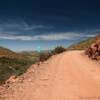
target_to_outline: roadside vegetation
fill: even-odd
[[[94,38],[90,38],[86,40],[80,42],[76,44],[74,44],[67,48],[67,49],[61,46],[58,46],[52,50],[42,51],[39,52],[35,51],[28,52],[26,51],[18,53],[16,53],[8,49],[1,47],[0,48],[0,84],[4,83],[9,77],[13,75],[18,76],[22,74],[27,71],[27,70],[30,66],[30,65],[34,64],[38,62],[43,62],[47,60],[52,56],[63,52],[67,50],[82,50],[86,49],[88,50],[85,52],[90,56],[91,53],[95,48],[90,50],[93,50],[90,52],[89,50],[91,49],[88,49],[87,48],[91,47],[90,45],[96,42],[97,38],[98,37],[99,37],[100,37],[100,36],[98,36],[96,37]],[[97,49],[99,52],[99,53],[92,53],[91,59],[92,58],[93,58],[95,54],[95,58],[99,57],[97,58],[100,59],[100,48],[98,49]],[[98,46],[99,48],[100,46],[100,45]]]
[[[87,39],[82,41],[75,44],[73,44],[66,49],[68,50],[84,50],[85,49],[90,45],[96,41],[96,38],[89,38]]]
[[[4,57],[0,58],[0,83],[4,83],[5,81],[6,80],[12,75],[18,76],[24,73],[27,69],[31,63],[32,62],[29,62],[25,60],[18,59],[12,58],[11,58]]]
[[[0,48],[0,84],[6,83],[5,82],[9,77],[13,75],[18,76],[24,73],[33,62],[29,60],[28,60],[26,56],[23,56],[18,53],[16,53],[8,49],[1,47]]]
[[[46,51],[36,52],[37,51],[29,52],[24,52],[16,53],[8,49],[1,47],[0,48],[0,84],[6,83],[5,82],[10,76],[15,75],[16,77],[26,72],[27,70],[30,66],[30,65],[34,64],[38,62],[42,62],[47,60],[48,59],[53,55],[61,53],[66,50],[64,49],[66,48],[64,48],[60,46],[58,47],[57,47],[53,50]]]
[[[65,48],[61,46],[57,46],[53,51],[52,49],[52,53],[53,55],[61,53],[67,50]]]
[[[52,56],[63,52],[67,50],[65,48],[61,46],[57,46],[56,48],[50,51],[46,52],[40,52],[39,55],[39,61],[44,61],[48,59]]]
[[[27,70],[30,66],[30,65],[34,64],[38,62],[43,62],[47,60],[52,56],[63,52],[67,50],[83,50],[89,47],[91,44],[96,42],[98,36],[94,38],[90,38],[86,40],[80,42],[76,44],[74,44],[67,48],[67,49],[61,46],[58,46],[52,50],[42,51],[39,52],[35,51],[28,52],[26,51],[18,53],[16,53],[8,49],[1,47],[0,48],[0,84],[4,83],[9,77],[13,75],[18,76],[22,74],[27,71]],[[87,50],[88,54],[90,54],[89,49]],[[98,53],[99,55],[100,55],[100,53]],[[98,57],[100,58],[100,56]]]

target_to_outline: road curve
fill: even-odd
[[[37,65],[32,65],[28,71],[26,72],[24,76],[21,76],[25,78],[24,79],[22,83],[15,83],[11,86],[10,87],[5,95],[5,100],[100,100],[100,64],[96,62],[91,60],[85,55],[84,55],[83,51],[70,51],[57,55],[56,55],[52,57],[47,61],[39,65],[37,69]],[[34,71],[35,67],[37,70],[38,71]]]

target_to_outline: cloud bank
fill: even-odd
[[[91,32],[93,34],[89,34],[78,32],[57,32],[54,30],[52,30],[53,26],[51,27],[52,26],[38,25],[30,25],[25,22],[19,22],[17,23],[1,23],[0,26],[0,39],[15,40],[31,41],[36,40],[47,40],[49,41],[56,40],[54,41],[59,40],[76,40],[82,38],[86,38],[93,37],[98,34],[94,34]],[[40,30],[41,28],[43,32],[42,33],[41,35],[41,30]],[[48,29],[48,30],[46,33],[45,30]]]
[[[28,36],[23,35],[19,36],[21,35],[13,35],[9,34],[3,35],[5,34],[0,34],[0,39],[4,39],[15,40],[28,40],[26,41],[33,40],[52,40],[50,41],[55,40],[75,40],[79,38],[83,38],[94,37],[95,35],[96,34],[92,35],[94,34],[89,34],[85,35],[87,34],[83,35],[85,34],[75,33],[71,33],[68,32],[64,33],[53,33],[47,34],[37,35],[31,36],[33,35],[26,35]]]

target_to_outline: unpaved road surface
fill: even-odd
[[[52,57],[47,61],[39,65],[32,65],[29,69],[25,74],[21,76],[19,80],[23,79],[23,82],[17,81],[10,85],[8,89],[4,93],[1,98],[1,100],[3,99],[6,100],[100,100],[100,64],[95,61],[90,60],[88,57],[83,54],[83,51],[70,51],[57,55],[56,55]]]

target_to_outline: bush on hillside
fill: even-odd
[[[63,47],[61,46],[59,46],[55,48],[52,52],[54,54],[58,54],[63,52],[67,50]]]
[[[44,61],[50,58],[52,55],[50,52],[41,52],[39,55],[39,61]]]
[[[30,62],[26,60],[22,60],[14,58],[0,57],[0,84],[4,83],[9,77],[13,75],[18,76],[24,73],[32,63],[33,62]]]

